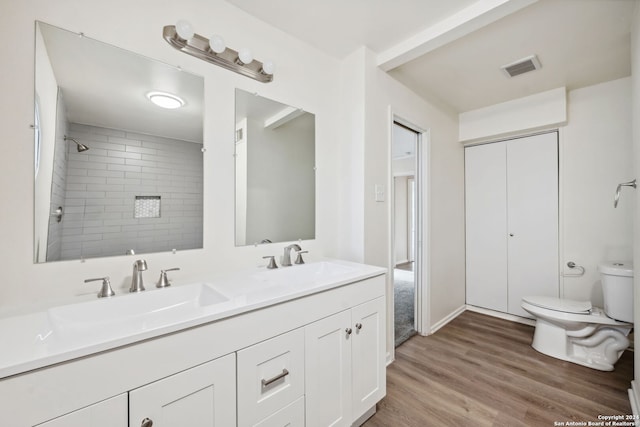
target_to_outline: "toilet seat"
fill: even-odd
[[[529,304],[546,309],[567,313],[589,315],[592,310],[592,305],[590,301],[578,301],[574,300],[543,296],[531,296],[523,298],[523,301]]]
[[[528,312],[537,318],[542,317],[552,321],[569,322],[575,325],[589,323],[603,325],[616,326],[631,325],[628,323],[618,321],[607,316],[601,308],[593,307],[589,310],[584,311],[586,307],[592,306],[590,302],[584,302],[548,297],[524,297],[521,306],[524,310]],[[559,308],[565,306],[572,307],[579,312],[562,311]],[[543,304],[551,305],[556,308],[548,308],[543,306]],[[570,301],[573,303],[566,303]]]

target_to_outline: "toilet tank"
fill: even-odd
[[[627,262],[606,262],[599,265],[599,269],[601,276],[604,301],[604,311],[608,317],[621,321],[633,323],[633,263],[629,261]]]

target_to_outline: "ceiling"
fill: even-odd
[[[337,58],[342,58],[362,46],[367,46],[377,57],[379,66],[422,97],[458,112],[471,110],[563,86],[570,90],[631,75],[630,40],[631,19],[636,0],[348,0],[327,0],[310,2],[297,0],[272,0],[268,2],[257,2],[253,0],[226,0],[241,9]],[[499,67],[536,53],[542,65],[540,70],[510,78],[504,75]]]
[[[104,127],[201,143],[203,139],[203,103],[204,79],[160,62],[86,37],[80,37],[76,34],[44,23],[38,23],[44,39],[47,53],[66,108],[66,118],[69,122]],[[167,110],[152,104],[145,95],[152,91],[160,91],[178,95],[186,102],[182,108]]]

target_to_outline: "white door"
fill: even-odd
[[[235,377],[236,373],[235,354],[231,354],[195,367],[131,391],[129,395],[129,425],[133,427],[142,426],[145,419],[151,420],[154,427],[173,427],[178,426],[201,427],[228,427],[236,425],[236,396]]]
[[[98,427],[126,427],[129,425],[128,420],[128,404],[127,393],[122,394],[71,413],[38,425],[37,427],[83,427],[87,426]]]
[[[386,391],[385,334],[385,299],[381,297],[352,308],[353,337],[352,342],[352,377],[353,405],[352,418],[357,419],[374,406],[378,401],[384,397]]]
[[[521,308],[522,297],[534,295],[559,297],[558,242],[558,155],[557,132],[510,140],[507,146],[507,168],[508,230],[508,273],[509,293],[508,312],[521,316],[532,317]]]
[[[465,193],[466,215],[466,299],[468,304],[504,312],[508,311],[507,278],[507,175],[506,141],[465,148]]]
[[[351,426],[351,341],[353,332],[349,333],[346,328],[351,328],[351,311],[347,310],[316,322],[305,327],[305,390],[306,427]]]

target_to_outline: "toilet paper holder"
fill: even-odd
[[[586,270],[583,266],[578,265],[574,262],[573,261],[569,261],[568,263],[567,261],[567,266],[571,269],[576,269],[580,272],[576,273],[562,273],[562,276],[567,277],[580,277],[584,275]]]

